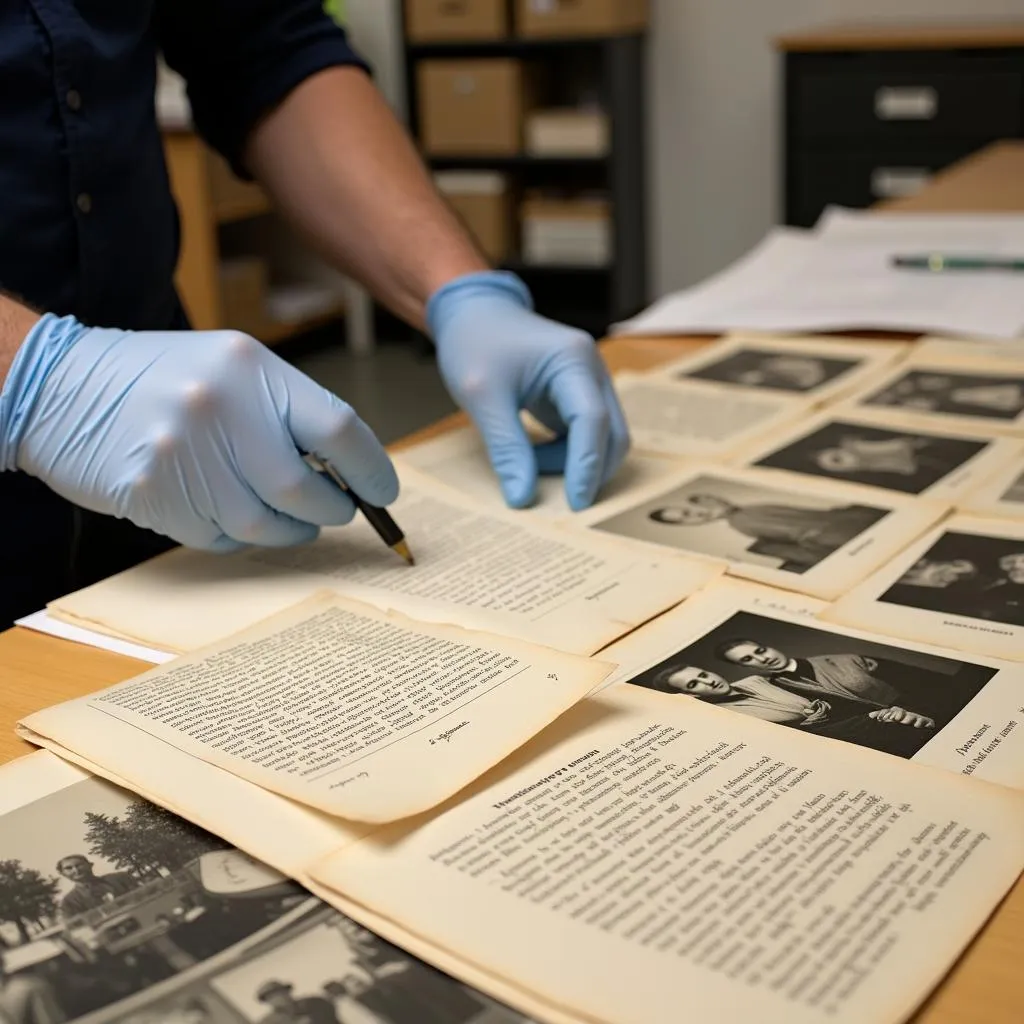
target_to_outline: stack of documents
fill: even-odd
[[[812,231],[777,227],[739,261],[694,288],[667,296],[640,315],[617,326],[617,333],[639,335],[724,332],[734,330],[785,331],[880,330],[1013,339],[1024,332],[1024,275],[1010,271],[932,271],[895,268],[896,256],[1017,257],[1024,253],[1024,216],[979,215],[864,214],[831,208]]]

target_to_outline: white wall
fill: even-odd
[[[404,117],[405,98],[400,5],[398,0],[346,0],[345,8],[346,24],[352,43],[373,67],[375,81],[398,115]]]
[[[762,236],[779,215],[780,63],[771,44],[774,36],[828,22],[842,21],[1024,17],[1024,0],[652,0],[653,22],[649,45],[651,177],[652,289],[655,295],[690,284],[734,260]]]

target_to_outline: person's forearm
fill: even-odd
[[[27,307],[0,293],[0,388],[1,390],[18,350],[32,328],[41,319],[39,315]]]
[[[254,130],[246,153],[247,165],[272,196],[276,204],[333,264],[360,281],[382,302],[411,323],[422,327],[426,301],[437,288],[462,275],[488,268],[458,220],[439,195],[407,135],[363,70],[333,67],[306,80]]]

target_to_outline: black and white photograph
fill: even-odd
[[[862,405],[901,409],[913,412],[1010,421],[1016,420],[1024,411],[1024,380],[1013,375],[993,374],[981,375],[948,370],[933,371],[913,370],[907,372],[881,390],[861,400]]]
[[[841,376],[860,366],[860,360],[745,348],[694,370],[680,372],[677,376],[682,379],[691,378],[752,388],[801,393],[809,393],[835,381]]]
[[[3,815],[0,833],[0,1020],[5,1024],[61,1024],[66,1021],[207,1024],[516,1024],[525,1018],[405,954],[311,896],[305,889],[169,812],[97,779],[86,779]]]
[[[1016,626],[1024,626],[1024,541],[948,530],[879,598],[880,602]]]
[[[708,556],[800,574],[808,571],[887,516],[885,509],[714,476],[702,475],[591,526],[602,531]]]
[[[1011,484],[1007,490],[1002,494],[1000,500],[1004,502],[1024,505],[1024,472],[1022,472]]]
[[[913,756],[962,710],[998,672],[992,668],[907,650],[749,612],[738,612],[700,638],[628,681],[634,684],[667,693],[692,697],[769,722],[908,758]]]
[[[905,431],[840,420],[835,420],[755,461],[753,465],[913,494],[921,494],[986,450],[992,442],[988,440],[940,435],[917,431]]]

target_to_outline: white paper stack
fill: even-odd
[[[786,332],[881,330],[914,333],[933,333],[987,339],[1014,338],[1024,333],[1024,274],[1004,271],[954,271],[939,273],[894,268],[893,259],[896,255],[1024,256],[1024,216],[988,215],[874,214],[831,209],[812,231],[776,227],[750,252],[728,268],[695,287],[663,298],[633,320],[617,325],[616,333],[639,335],[720,333],[735,330]]]

